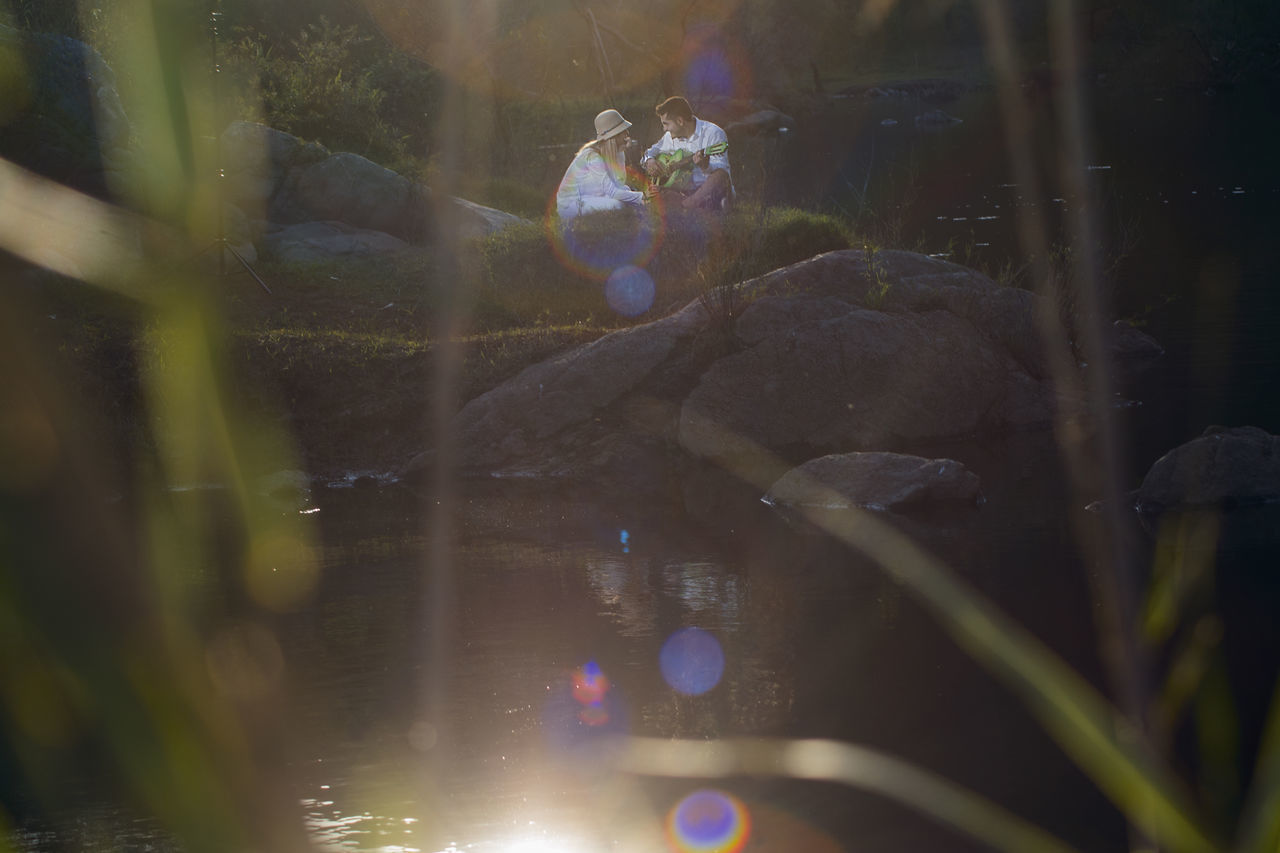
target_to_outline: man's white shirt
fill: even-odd
[[[656,158],[659,153],[683,150],[692,153],[696,153],[718,143],[727,142],[727,136],[724,130],[711,122],[695,118],[695,127],[690,136],[684,139],[674,139],[668,131],[661,139],[647,150],[642,159],[642,163]],[[731,176],[727,152],[709,156],[709,162],[705,170],[696,167],[691,171],[693,187],[699,187],[705,182],[710,171],[722,169]]]

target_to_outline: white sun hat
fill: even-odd
[[[602,141],[613,137],[623,132],[633,125],[628,121],[615,109],[608,109],[599,113],[595,119],[595,126],[597,133],[597,140]]]

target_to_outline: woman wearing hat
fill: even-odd
[[[632,126],[616,109],[608,109],[595,116],[596,138],[582,146],[573,159],[560,183],[556,198],[557,211],[562,221],[568,222],[580,215],[597,211],[622,209],[629,205],[640,209],[646,200],[643,192],[628,188],[625,182],[625,145],[629,137],[627,130]]]

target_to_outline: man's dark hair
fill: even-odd
[[[655,112],[659,117],[682,118],[690,121],[694,118],[693,112],[689,102],[683,97],[673,95],[655,107]]]

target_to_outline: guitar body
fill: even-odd
[[[702,154],[709,157],[724,153],[728,150],[728,141],[718,143],[696,152],[680,149],[673,151],[657,153],[656,158],[666,177],[654,179],[661,189],[674,189],[682,192],[692,188],[692,173],[695,155]]]

